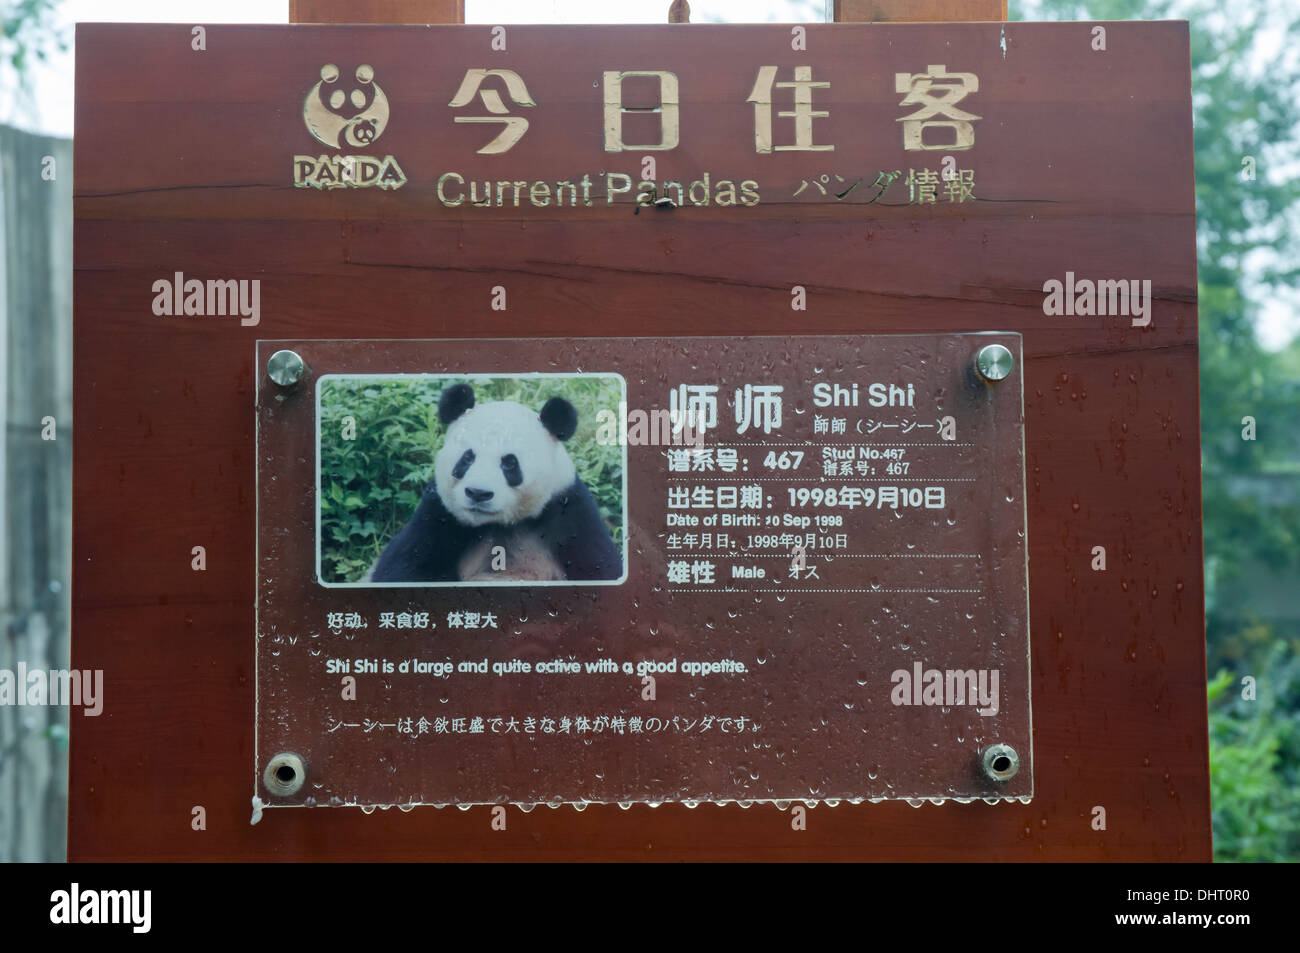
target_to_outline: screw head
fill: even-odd
[[[987,777],[998,782],[1004,782],[1009,780],[1017,774],[1019,769],[1019,758],[1017,752],[1009,745],[999,743],[991,746],[985,750],[982,760],[983,769]]]
[[[1004,379],[1010,375],[1014,366],[1014,358],[1009,349],[1000,344],[989,344],[980,349],[976,358],[976,368],[981,377],[990,382],[996,382]]]
[[[267,372],[270,378],[279,386],[288,387],[298,383],[302,378],[305,372],[305,364],[300,356],[292,350],[278,350],[268,359]]]

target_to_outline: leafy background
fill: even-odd
[[[446,430],[437,416],[437,401],[445,388],[462,381],[473,386],[477,403],[506,400],[539,410],[552,395],[566,397],[578,411],[578,430],[565,446],[581,477],[594,496],[616,545],[622,545],[623,448],[616,444],[597,443],[597,414],[604,409],[616,414],[624,393],[618,377],[584,375],[540,378],[525,377],[465,378],[450,377],[392,378],[326,378],[321,385],[321,467],[318,499],[321,510],[321,574],[325,583],[357,582],[412,514],[433,474],[434,459]],[[345,417],[355,420],[355,439],[344,439]]]

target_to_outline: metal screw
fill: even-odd
[[[1019,769],[1019,758],[1017,752],[1008,745],[999,743],[991,746],[985,750],[982,761],[985,774],[994,781],[1003,782],[1009,780],[1017,774]]]
[[[291,350],[279,350],[268,359],[267,370],[268,374],[275,383],[283,387],[289,387],[299,382],[303,377],[305,370],[305,365],[301,357],[295,352]]]
[[[1004,379],[1009,376],[1014,366],[1014,359],[1009,349],[1000,344],[990,344],[981,348],[976,357],[976,368],[981,377],[990,382],[996,382]]]
[[[290,752],[283,752],[274,756],[268,763],[263,775],[263,781],[268,791],[277,796],[291,796],[299,790],[305,781],[306,773],[304,762],[297,754]]]

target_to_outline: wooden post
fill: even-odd
[[[342,23],[435,24],[461,24],[465,23],[464,0],[289,0],[289,19],[291,23],[321,23],[338,24]]]
[[[1005,21],[1007,17],[1007,0],[834,0],[834,22],[962,22]]]

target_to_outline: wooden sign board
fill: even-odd
[[[73,666],[105,671],[105,715],[73,726],[69,855],[73,858],[515,858],[1209,859],[1210,837],[1205,719],[1192,158],[1187,25],[1183,23],[1110,23],[1102,50],[1089,24],[1014,24],[626,27],[269,27],[79,26],[77,79]],[[1016,385],[1024,389],[1022,506],[1027,527],[1033,798],[911,807],[899,802],[821,804],[799,832],[769,806],[610,804],[513,814],[506,832],[492,831],[487,806],[461,811],[276,810],[250,826],[251,802],[275,803],[255,724],[260,680],[281,661],[259,646],[258,601],[279,578],[258,573],[261,458],[254,432],[277,396],[268,378],[267,343],[372,340],[678,338],[771,336],[774,367],[791,335],[944,335],[1017,335]],[[640,501],[630,493],[627,575],[662,571],[636,544]],[[698,350],[694,366],[730,375],[725,341]],[[452,372],[386,360],[373,373]],[[793,664],[774,684],[799,691]],[[205,808],[206,830],[192,829],[194,807]]]

